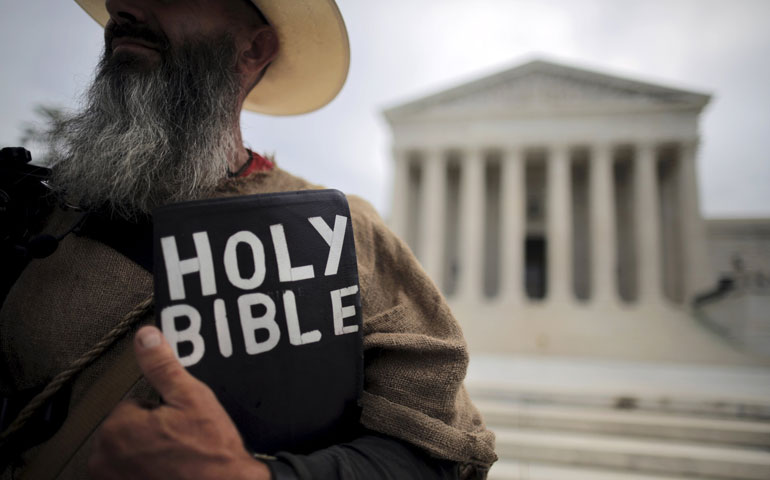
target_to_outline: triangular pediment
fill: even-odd
[[[533,61],[515,68],[475,81],[387,110],[386,117],[392,122],[412,118],[434,118],[439,117],[496,115],[501,113],[570,112],[629,111],[679,109],[686,108],[700,110],[711,100],[709,95],[681,90],[544,61]]]

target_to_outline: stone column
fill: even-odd
[[[563,302],[571,300],[572,296],[572,273],[573,267],[571,259],[572,249],[571,202],[571,172],[569,158],[569,151],[566,145],[559,145],[551,148],[548,153],[547,184],[547,269],[548,273],[546,297],[546,301]]]
[[[501,272],[500,293],[499,297],[503,301],[510,300],[517,304],[524,299],[524,265],[523,261],[524,253],[524,243],[526,219],[525,204],[526,189],[524,179],[524,148],[514,147],[503,152],[501,171],[502,181],[501,190],[502,204],[500,213],[502,238],[501,247],[501,257],[502,265]]]
[[[611,145],[606,144],[593,147],[591,151],[590,168],[590,212],[591,232],[590,245],[592,285],[591,296],[592,300],[598,303],[614,303],[618,300],[617,257],[615,210],[615,198],[613,180],[613,162]]]
[[[432,149],[425,152],[423,160],[423,186],[421,198],[421,231],[419,237],[420,245],[418,249],[423,266],[436,284],[440,284],[443,273],[445,237],[446,174],[446,163],[445,158],[441,151],[436,149]]]
[[[459,256],[460,260],[458,296],[468,301],[478,301],[481,297],[483,282],[482,259],[484,240],[484,186],[485,158],[482,150],[474,149],[468,151],[461,160],[460,223],[460,247]]]
[[[634,162],[634,171],[636,210],[637,265],[638,277],[638,299],[640,303],[660,303],[662,295],[662,269],[660,223],[660,205],[657,178],[657,158],[655,145],[651,143],[638,145]]]
[[[700,210],[696,168],[697,139],[683,141],[680,146],[679,155],[679,190],[681,210],[680,216],[682,220],[681,237],[682,244],[680,248],[684,256],[684,287],[685,301],[688,305],[695,295],[712,287],[716,281],[711,266],[706,243],[706,233]]]
[[[408,152],[404,149],[393,148],[394,165],[392,210],[389,223],[392,230],[401,238],[405,239],[407,227],[407,207],[409,183],[409,177]]]

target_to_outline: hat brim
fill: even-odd
[[[249,94],[244,103],[244,109],[271,115],[293,115],[311,112],[322,107],[335,98],[344,84],[349,69],[350,53],[346,27],[334,0],[252,0],[276,30],[279,40],[279,53],[267,70],[264,76]],[[109,19],[104,0],[74,0],[103,27]]]

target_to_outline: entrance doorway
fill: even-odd
[[[547,263],[546,256],[547,248],[546,239],[542,236],[527,236],[525,240],[525,287],[528,298],[533,299],[544,299],[546,294],[547,276]]]

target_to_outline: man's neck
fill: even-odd
[[[250,156],[246,149],[242,147],[243,143],[239,122],[234,127],[236,130],[236,135],[237,145],[238,145],[228,161],[228,168],[230,172],[236,172],[240,170],[243,165],[247,163],[250,158]]]

